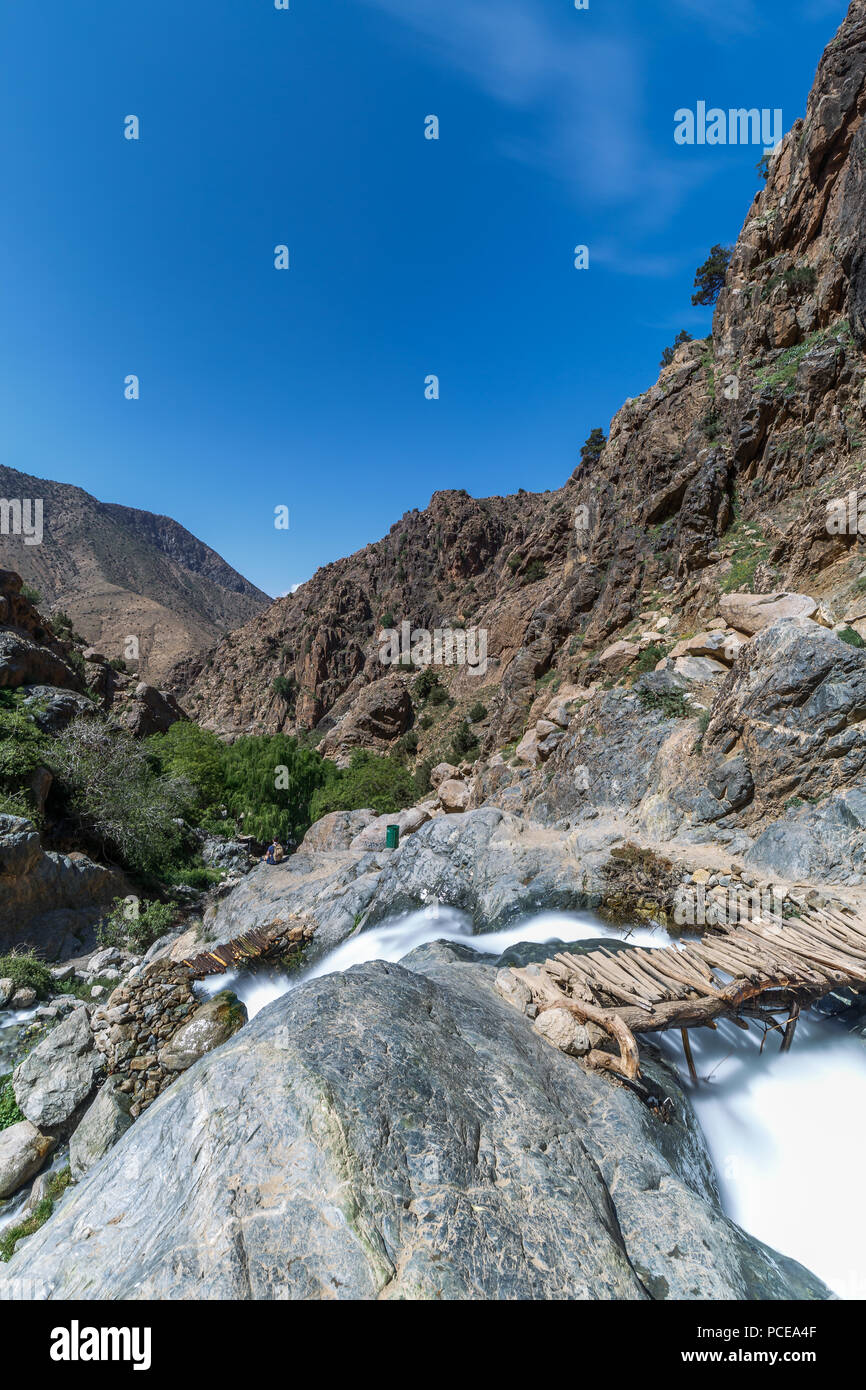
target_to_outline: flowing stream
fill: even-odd
[[[802,1015],[791,1052],[781,1055],[777,1036],[768,1036],[761,1051],[762,1030],[753,1024],[748,1033],[722,1022],[716,1031],[692,1030],[692,1046],[700,1084],[690,1092],[719,1177],[725,1211],[749,1233],[803,1263],[844,1299],[866,1298],[866,1206],[861,1197],[863,1153],[866,1134],[866,1043],[831,1020],[810,1012]],[[209,995],[229,986],[242,998],[251,1017],[267,1004],[303,981],[372,960],[398,961],[416,947],[437,940],[459,941],[496,958],[516,943],[568,942],[614,936],[653,948],[672,944],[665,930],[643,926],[621,932],[589,913],[544,913],[529,917],[507,930],[473,936],[468,918],[449,908],[433,906],[355,934],[306,971],[287,976],[276,971],[230,974],[210,978],[197,988]],[[657,1039],[682,1077],[685,1069],[678,1035],[658,1035]]]

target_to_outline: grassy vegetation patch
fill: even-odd
[[[653,691],[642,688],[638,691],[638,697],[643,709],[647,711],[660,713],[667,718],[690,718],[694,713],[693,707],[682,692],[676,691]]]
[[[18,1241],[31,1235],[40,1229],[51,1216],[56,1202],[71,1182],[70,1168],[66,1168],[50,1176],[47,1184],[46,1195],[23,1221],[9,1228],[0,1235],[0,1261],[7,1262],[11,1259]]]
[[[11,1073],[0,1077],[0,1131],[25,1119],[24,1113],[20,1111],[15,1098],[12,1083]]]

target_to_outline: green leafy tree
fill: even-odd
[[[48,752],[47,760],[72,811],[77,815],[82,832],[98,845],[103,856],[115,855],[126,867],[144,873],[156,873],[179,856],[182,832],[178,820],[195,798],[195,790],[187,781],[161,776],[145,744],[97,719],[80,716],[72,720]]]
[[[196,808],[205,809],[220,804],[224,786],[223,760],[225,747],[214,733],[204,730],[190,720],[179,720],[164,734],[153,735],[148,741],[148,746],[163,773],[174,778],[183,779],[196,789]]]
[[[363,750],[354,753],[347,770],[334,769],[334,779],[313,794],[311,809],[313,821],[332,811],[360,809],[370,807],[379,814],[392,813],[413,804],[417,796],[413,776],[395,759]]]
[[[272,682],[272,690],[279,696],[289,705],[294,705],[297,695],[297,681],[292,677],[281,675],[274,678]]]
[[[311,804],[315,792],[324,787],[336,776],[337,769],[313,748],[303,745],[295,738],[280,734],[271,736],[245,736],[224,747],[222,759],[224,805],[243,830],[261,840],[277,838],[284,843],[294,844],[300,841],[312,821]]]
[[[708,258],[696,271],[694,284],[696,292],[692,296],[692,305],[713,305],[724,285],[726,273],[732,256],[732,248],[717,244],[712,247]]]
[[[463,720],[458,727],[454,735],[451,747],[452,754],[458,762],[468,755],[476,752],[479,746],[479,741],[477,736],[470,727],[467,721]]]
[[[596,463],[602,457],[607,441],[602,428],[596,427],[591,432],[581,449],[580,463],[582,467]]]

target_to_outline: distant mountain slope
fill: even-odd
[[[270,599],[173,519],[117,504],[102,503],[78,487],[35,477],[0,465],[0,498],[43,499],[43,543],[28,546],[21,536],[0,534],[0,566],[15,570],[40,594],[43,609],[67,611],[78,631],[109,657],[122,655],[126,636],[137,635],[141,653],[140,675],[158,685],[174,662],[211,647],[225,632],[250,620]]]

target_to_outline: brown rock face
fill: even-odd
[[[211,550],[170,518],[98,501],[80,488],[37,478],[0,465],[0,497],[43,500],[43,538],[40,544],[26,545],[21,535],[0,535],[0,565],[7,565],[40,593],[43,610],[67,612],[76,630],[108,657],[125,657],[128,636],[137,637],[141,656],[137,675],[160,684],[170,667],[180,659],[209,649],[227,629],[248,621],[269,599]],[[0,624],[18,625],[14,617],[6,616],[0,600]],[[62,685],[66,682],[46,678],[45,683]],[[0,593],[9,598],[0,577]]]
[[[310,582],[223,640],[198,669],[183,672],[181,701],[193,717],[226,734],[321,727],[324,751],[343,760],[357,746],[385,748],[411,728],[421,733],[419,756],[434,764],[451,755],[447,743],[426,734],[410,671],[381,664],[378,631],[407,622],[428,629],[475,625],[487,634],[487,672],[481,681],[452,666],[436,671],[462,717],[479,695],[490,714],[482,730],[483,753],[519,742],[541,713],[538,682],[547,677],[584,687],[599,678],[623,679],[622,670],[599,667],[599,655],[622,642],[639,647],[650,613],[661,642],[688,638],[718,616],[722,594],[733,611],[739,589],[757,595],[805,594],[837,614],[848,609],[860,569],[857,528],[834,532],[827,526],[827,502],[859,486],[862,417],[866,394],[866,125],[866,0],[856,0],[821,61],[806,112],[779,145],[737,240],[709,339],[683,344],[647,392],[626,401],[610,425],[606,447],[554,492],[477,500],[459,492],[436,493],[426,511],[407,513],[383,540],[317,573]],[[273,691],[277,676],[288,677],[289,696]],[[532,763],[538,754],[524,742],[518,756]]]

